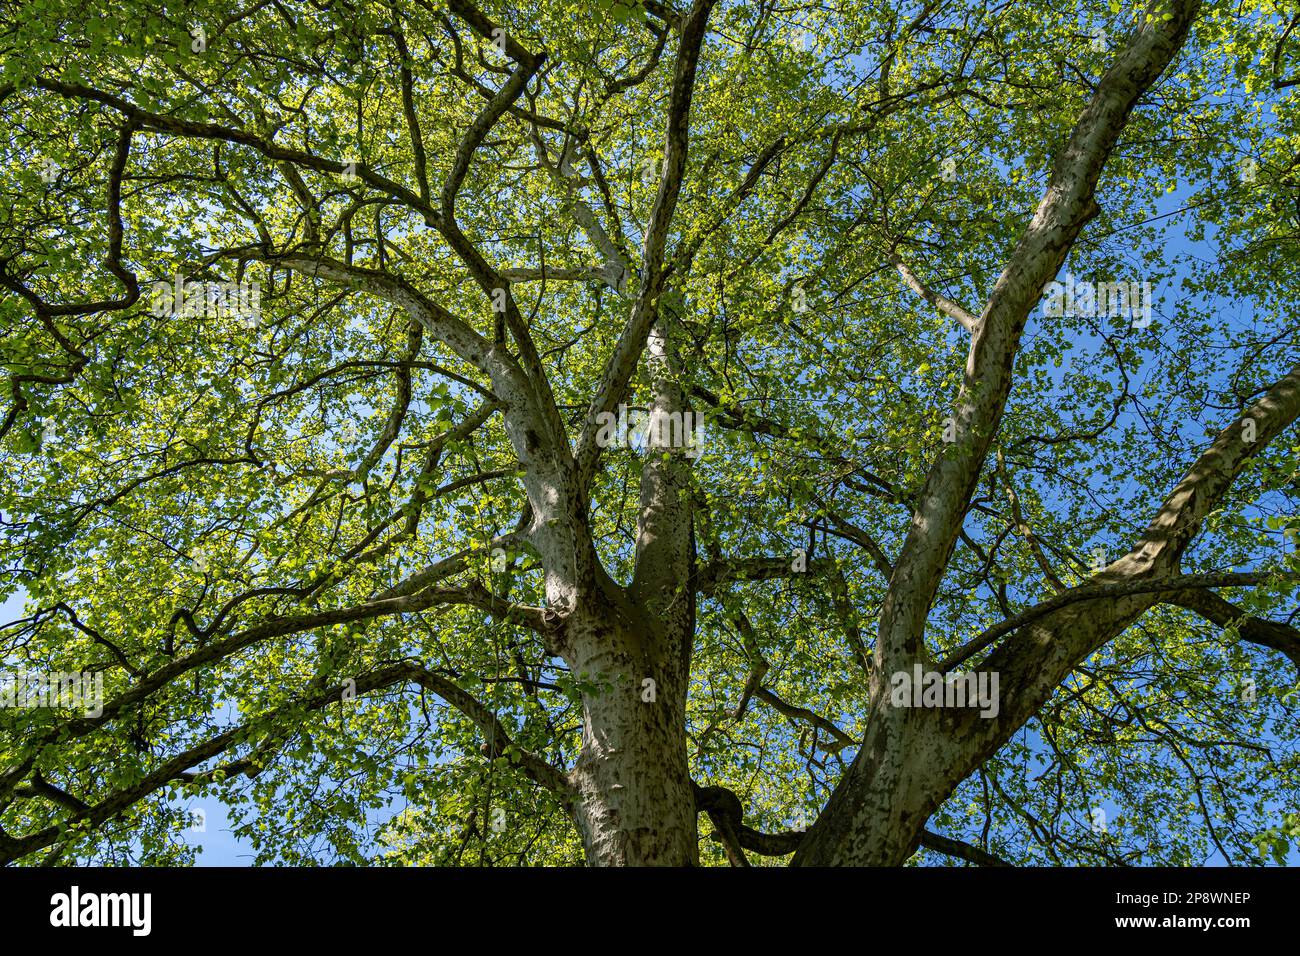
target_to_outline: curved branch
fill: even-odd
[[[304,710],[319,710],[341,699],[345,690],[366,693],[405,682],[414,683],[438,695],[474,722],[488,741],[485,752],[491,760],[508,754],[524,774],[538,784],[556,793],[566,805],[570,801],[571,786],[564,773],[539,757],[514,745],[507,731],[489,708],[447,679],[411,662],[399,662],[354,679],[355,686],[333,685],[232,728],[169,759],[137,783],[110,794],[91,806],[48,784],[36,773],[26,792],[21,785],[14,792],[24,796],[43,795],[73,812],[64,821],[22,838],[7,834],[0,841],[0,866],[53,844],[65,834],[67,826],[80,823],[93,829],[120,814],[135,803],[175,781],[199,782],[239,772],[253,778],[264,767],[251,756],[202,773],[192,773],[190,768],[249,741],[261,723]]]
[[[940,671],[948,672],[990,646],[1003,636],[1018,630],[1063,608],[1081,601],[1165,592],[1170,592],[1181,595],[1197,589],[1227,587],[1244,587],[1256,585],[1267,579],[1270,575],[1260,572],[1225,572],[1085,584],[1061,592],[1042,602],[1012,616],[988,629],[981,635],[952,653],[937,666]]]
[[[1285,624],[1250,615],[1207,588],[1191,588],[1168,596],[1164,601],[1195,612],[1216,625],[1225,628],[1235,625],[1242,639],[1284,653],[1300,669],[1300,630]]]
[[[892,251],[887,256],[888,260],[898,271],[910,289],[931,305],[938,309],[940,313],[957,320],[966,330],[973,331],[978,323],[978,318],[954,301],[928,287],[898,255]]]

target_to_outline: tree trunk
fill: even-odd
[[[583,749],[571,776],[579,795],[575,815],[590,865],[697,865],[698,855],[695,796],[687,758],[686,704],[695,627],[694,542],[690,493],[691,463],[683,429],[674,433],[667,423],[689,410],[672,371],[672,351],[666,334],[657,324],[650,332],[648,344],[653,393],[645,463],[642,473],[635,574],[627,590],[610,580],[594,561],[596,581],[581,611],[568,624],[565,656],[574,674],[597,686],[584,693]]]
[[[571,623],[566,657],[572,670],[586,685],[583,695],[584,722],[582,751],[571,774],[578,796],[574,813],[589,866],[682,866],[698,864],[696,817],[693,789],[687,761],[685,714],[687,679],[680,647],[669,646],[662,627],[628,602],[620,600],[621,607],[607,607],[603,613],[586,615]]]
[[[836,788],[828,804],[792,859],[793,866],[901,866],[917,849],[926,821],[960,779],[951,772],[953,762],[946,735],[941,732],[942,715],[922,709],[883,707],[872,712],[860,754]]]

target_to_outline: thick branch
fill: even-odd
[[[887,259],[894,265],[910,289],[943,314],[958,321],[967,331],[973,331],[977,325],[978,319],[963,307],[945,296],[934,291],[921,281],[909,266],[905,264],[897,254],[890,252]]]
[[[665,172],[660,182],[643,245],[640,284],[630,317],[606,365],[600,386],[590,405],[576,451],[580,488],[587,488],[600,453],[596,438],[599,414],[612,412],[622,398],[640,359],[657,316],[665,277],[664,259],[667,236],[676,207],[685,170],[689,138],[690,113],[698,61],[708,16],[716,0],[695,0],[682,28],[670,101],[666,137]]]
[[[920,846],[982,866],[999,867],[1007,867],[1011,864],[975,846],[929,831],[924,831],[921,836]]]
[[[1046,283],[1055,276],[1085,224],[1099,212],[1094,196],[1101,172],[1139,98],[1160,76],[1180,48],[1200,5],[1199,0],[1174,0],[1168,5],[1157,3],[1103,77],[1058,156],[1041,203],[997,281],[974,329],[963,384],[955,404],[956,440],[946,445],[931,467],[881,611],[881,639],[876,650],[889,667],[905,667],[924,654],[921,640],[926,616],[952,552],[991,442],[996,434],[1011,387],[1013,363],[1024,326]]]
[[[1223,628],[1234,626],[1242,639],[1284,653],[1300,669],[1300,630],[1282,623],[1252,616],[1207,588],[1191,588],[1174,593],[1166,598],[1166,602],[1194,611],[1211,622]]]

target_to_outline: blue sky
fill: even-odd
[[[196,864],[202,866],[247,866],[251,864],[254,852],[247,844],[239,840],[232,834],[225,806],[213,800],[196,801],[192,806],[204,810],[204,832],[182,832],[179,837],[183,842],[203,848],[197,857]],[[11,622],[22,616],[25,593],[19,592],[0,603],[0,624]]]

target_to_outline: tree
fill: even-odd
[[[10,672],[100,675],[103,705],[0,708],[0,860],[187,860],[194,850],[177,836],[195,799],[223,800],[265,860],[667,864],[901,864],[914,857],[985,864],[1286,859],[1300,779],[1292,669],[1300,664],[1294,613],[1300,334],[1296,317],[1298,19],[1267,1],[1154,0],[1150,7],[854,2],[822,4],[417,0],[172,4],[130,0],[98,19],[65,0],[43,0],[5,18],[0,100],[8,143],[0,234],[4,594],[25,593],[28,611],[0,632]]]

